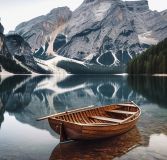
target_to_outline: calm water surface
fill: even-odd
[[[3,76],[0,77],[0,160],[56,160],[60,159],[69,160],[89,159],[106,160],[117,159],[124,160],[166,160],[167,158],[167,85],[167,78],[163,77],[134,77],[112,76],[75,76],[64,76],[57,75],[53,76],[13,76],[9,77]],[[140,106],[142,111],[141,117],[136,127],[127,133],[117,137],[102,140],[79,142],[73,142],[59,145],[59,136],[54,133],[50,128],[47,121],[37,122],[35,118],[47,115],[86,106],[93,105],[101,106],[102,105],[120,102],[128,101],[132,100]]]

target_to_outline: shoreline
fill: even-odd
[[[167,77],[167,74],[154,74],[151,76],[162,77]]]
[[[22,75],[27,75],[32,76],[36,75],[34,76],[39,75],[63,75],[61,74],[66,75],[77,75],[75,74],[71,74],[67,73],[65,74],[61,73],[55,74],[41,74],[37,73],[33,74],[35,73],[31,74],[15,74],[8,72],[0,72],[0,76],[7,76]],[[83,75],[81,76],[86,75],[106,75],[121,76],[133,76],[131,74],[123,73],[121,74],[77,74],[79,75]],[[150,75],[144,74],[135,74],[135,76],[148,76],[163,77],[167,77],[167,74],[154,74]]]

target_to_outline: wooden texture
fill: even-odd
[[[118,113],[125,114],[131,114],[132,115],[136,113],[136,112],[125,111],[117,110],[109,110],[105,112],[113,113],[117,113],[120,114]]]
[[[93,117],[89,117],[91,118],[100,120],[110,122],[121,123],[123,120],[111,118],[99,116],[91,116]]]
[[[130,104],[128,103],[126,104],[116,104],[119,106],[127,106],[134,107],[134,104]]]
[[[141,113],[141,112],[138,106],[133,102],[127,102],[129,103],[120,104],[116,104],[98,107],[88,107],[70,111],[57,114],[49,116],[47,116],[47,118],[51,127],[55,132],[61,135],[61,143],[62,141],[73,140],[80,140],[80,139],[84,140],[109,137],[121,134],[126,132],[134,127]],[[44,117],[39,119],[37,120],[40,120],[47,119]]]

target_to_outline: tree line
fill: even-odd
[[[153,46],[148,49],[128,63],[127,72],[130,74],[153,74],[157,73],[159,74],[163,73],[167,73],[167,38],[165,39],[156,45]]]

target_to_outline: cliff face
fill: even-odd
[[[3,49],[3,42],[4,44],[3,35],[2,28],[1,27],[1,23],[0,25],[0,55],[2,55]],[[1,65],[0,67],[0,73],[2,70]]]
[[[29,21],[21,23],[16,27],[15,31],[23,37],[29,43],[32,48],[37,49],[35,48],[40,48],[40,46],[45,44],[46,41],[54,41],[54,39],[57,33],[56,34],[56,30],[60,29],[59,27],[63,25],[64,23],[68,21],[71,16],[72,13],[68,7],[61,7],[59,8],[53,9],[51,12],[44,16],[37,17]]]
[[[4,32],[4,28],[0,22],[0,73],[3,71],[4,65],[6,66],[7,59],[11,59],[12,57],[7,48],[5,41],[5,37],[3,33]]]
[[[141,11],[139,12],[144,12],[149,10],[148,1],[146,0],[143,0],[139,1],[125,1],[125,4],[127,8],[129,11],[137,12]]]
[[[0,55],[4,55],[5,54],[5,50],[6,48],[4,43],[5,39],[5,38],[3,34],[4,33],[0,33]]]
[[[167,21],[167,10],[165,10],[160,13]]]
[[[68,42],[66,46],[59,50],[59,54],[68,57],[84,61],[88,61],[102,65],[115,66],[119,64],[119,62],[125,63],[125,62],[141,49],[139,44],[137,35],[133,27],[132,21],[129,21],[127,16],[128,12],[127,9],[122,1],[111,1],[107,0],[101,1],[97,0],[92,2],[85,1],[73,14],[71,19],[64,31],[68,38]]]
[[[5,37],[3,33],[4,32],[4,28],[2,24],[0,22],[0,55],[5,55],[7,57],[11,57],[11,55],[9,53],[5,43]]]
[[[0,34],[3,34],[4,30],[4,28],[0,22]]]
[[[24,67],[28,67],[29,70],[33,72],[42,73],[50,73],[46,71],[38,66],[34,59],[33,54],[33,53],[30,46],[20,35],[15,34],[13,35],[8,35],[5,37],[6,43],[6,45],[14,60],[17,61],[18,61],[24,65],[26,66]]]
[[[116,66],[120,64],[125,64],[128,60],[133,58],[136,54],[141,52],[149,45],[154,44],[163,39],[167,36],[167,22],[159,12],[149,10],[148,2],[144,0],[142,1],[127,1],[125,2],[117,0],[102,0],[104,1],[96,0],[93,1],[87,0],[75,11],[74,10],[72,17],[64,31],[64,34],[68,37],[68,41],[66,45],[59,50],[58,53],[64,56],[84,61],[86,60],[92,62],[92,61],[101,65]]]
[[[46,71],[40,67],[38,65],[35,61],[33,57],[33,56],[30,45],[19,35],[15,34],[5,35],[3,33],[4,29],[2,25],[0,23],[0,72],[2,72],[2,67],[5,71],[13,73],[20,74],[24,73],[25,74],[29,74],[33,72],[42,73],[51,73],[47,71]]]
[[[0,73],[3,72],[8,72],[18,74],[29,74],[32,72],[25,67],[26,64],[23,62],[21,60],[19,64],[17,60],[18,59],[15,59],[17,55],[16,54],[20,52],[21,48],[20,44],[15,42],[13,38],[9,40],[6,36],[1,33],[0,34]],[[22,62],[23,63],[24,63],[24,64],[25,65],[21,65]],[[12,43],[11,44],[11,45],[8,44]]]

